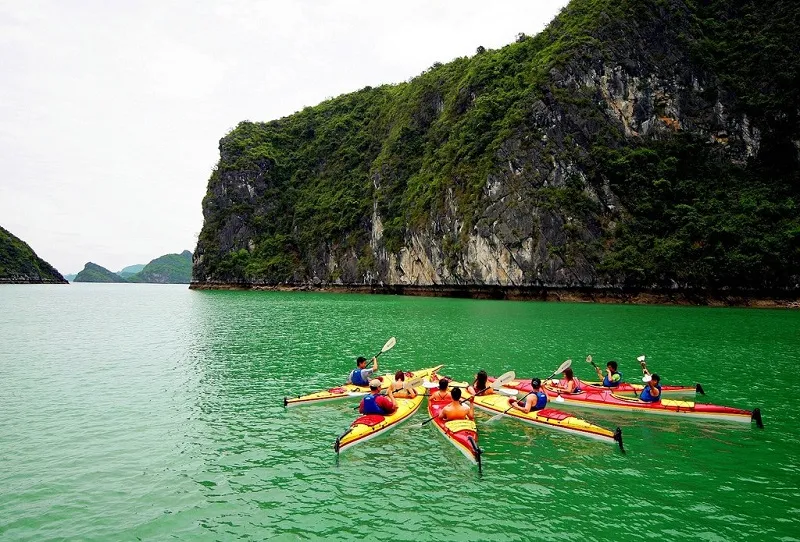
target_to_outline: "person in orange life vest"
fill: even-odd
[[[648,402],[657,402],[661,400],[661,394],[660,375],[653,373],[650,380],[640,393],[639,398],[641,401]]]
[[[363,398],[359,407],[360,414],[372,414],[387,415],[392,413],[398,408],[393,398],[393,393],[390,385],[385,396],[381,394],[381,381],[377,379],[369,381],[370,393]]]
[[[405,379],[405,373],[401,370],[396,372],[394,382],[390,385],[389,389],[392,390],[394,398],[415,398],[417,395],[416,391],[412,388],[404,389]]]
[[[546,394],[541,389],[541,381],[538,377],[531,380],[532,392],[528,394],[524,401],[518,400],[514,398],[509,398],[509,403],[512,408],[526,413],[543,409],[546,405],[548,399]]]
[[[488,376],[485,370],[481,370],[475,375],[475,380],[472,385],[468,387],[468,391],[473,395],[489,395],[494,393],[494,390],[487,384]]]
[[[377,357],[373,357],[371,361],[373,364],[371,368],[366,368],[367,360],[363,357],[358,357],[356,361],[357,365],[357,368],[351,372],[348,379],[348,383],[360,386],[367,386],[373,373],[378,370],[378,362]]]
[[[449,380],[447,378],[441,377],[438,382],[439,386],[437,390],[431,394],[429,400],[432,401],[441,401],[445,400],[450,399],[451,395],[448,391],[449,384]]]
[[[567,368],[563,373],[563,377],[554,387],[558,390],[564,393],[575,393],[580,391],[580,383],[578,379],[574,377],[573,369]]]
[[[463,419],[469,419],[474,420],[474,397],[472,396],[468,399],[469,404],[468,408],[460,402],[461,394],[461,389],[456,387],[452,389],[451,394],[452,402],[440,410],[439,418],[448,421]]]

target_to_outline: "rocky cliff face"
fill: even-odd
[[[66,284],[67,282],[61,274],[47,262],[38,257],[28,245],[5,229],[0,226],[0,284]]]
[[[431,159],[413,151],[397,160],[386,159],[399,144],[391,122],[370,129],[379,144],[364,147],[362,160],[372,165],[352,182],[360,198],[349,210],[356,215],[350,225],[316,238],[303,238],[303,221],[298,219],[298,200],[288,202],[275,194],[296,189],[298,179],[323,178],[329,163],[342,159],[337,150],[317,155],[316,171],[279,171],[287,165],[267,159],[232,168],[237,157],[226,155],[226,139],[221,144],[221,169],[211,180],[204,204],[205,223],[196,252],[193,280],[197,285],[301,283],[416,285],[685,288],[794,288],[800,280],[797,269],[800,240],[786,219],[795,209],[794,200],[770,217],[758,198],[783,202],[798,196],[797,166],[800,162],[797,104],[771,111],[745,104],[731,75],[716,70],[720,63],[702,57],[703,6],[696,2],[623,2],[622,8],[588,0],[574,1],[541,37],[524,37],[501,54],[535,56],[525,66],[543,71],[532,91],[510,105],[521,113],[498,130],[492,118],[482,118],[473,133],[492,132],[495,137],[478,159],[458,158],[438,171],[426,172]],[[412,105],[408,130],[435,144],[437,125],[478,110],[491,95],[488,84],[475,85],[466,76],[427,91]],[[780,223],[786,233],[775,242],[782,257],[759,253],[739,232],[726,236],[733,215],[742,231]],[[421,213],[408,212],[414,181],[429,174],[424,190],[434,193]],[[537,64],[536,58],[576,34],[580,35],[553,60]],[[764,164],[780,148],[782,169],[772,176]],[[459,163],[491,163],[486,169],[459,175]],[[271,142],[282,127],[279,121],[266,127]],[[389,203],[398,191],[404,194],[405,209]],[[419,158],[419,169],[409,169],[409,156]],[[526,73],[512,73],[495,77],[531,78]],[[591,23],[575,23],[585,10]],[[525,44],[532,39],[545,42],[545,46]]]

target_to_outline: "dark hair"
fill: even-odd
[[[564,375],[567,380],[572,380],[574,377],[574,373],[572,369],[568,367],[563,372]]]
[[[658,383],[660,382],[660,377],[658,374],[654,373],[652,373],[651,376],[652,381],[654,381]]]
[[[487,385],[488,375],[485,370],[479,370],[476,376],[476,383],[475,388],[479,391],[486,389]]]
[[[359,364],[364,363],[367,361],[365,357],[359,356],[356,361],[357,365],[361,365]]]
[[[531,381],[531,385],[534,390],[539,389],[540,389],[541,385],[541,380],[538,378],[533,378]]]
[[[399,380],[404,381],[405,375],[403,371],[401,370],[400,370],[395,373],[395,380]]]
[[[441,378],[439,381],[439,390],[444,391],[447,389],[448,385],[448,380],[444,378]]]
[[[617,362],[612,360],[613,361],[609,361],[606,365],[613,371],[617,371],[618,366]]]
[[[454,387],[451,392],[451,396],[453,400],[457,401],[460,400],[461,396],[461,389],[458,387]]]

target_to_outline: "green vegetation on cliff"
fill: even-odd
[[[702,0],[573,0],[545,31],[534,37],[519,35],[517,41],[497,51],[479,48],[475,56],[437,64],[407,83],[365,89],[327,101],[286,118],[266,123],[244,122],[220,141],[220,160],[209,181],[194,277],[196,281],[244,283],[343,279],[353,283],[387,278],[387,255],[397,255],[419,234],[441,243],[439,273],[467,281],[477,273],[466,246],[477,237],[501,239],[513,257],[529,244],[546,248],[545,257],[535,252],[519,265],[523,283],[706,288],[795,288],[800,267],[800,121],[800,56],[797,51],[800,4],[788,1]],[[373,238],[376,217],[382,227],[378,241]]]
[[[105,268],[92,262],[85,263],[85,268],[77,274],[73,282],[89,282],[112,283],[122,283],[127,282],[125,279]]]
[[[64,277],[51,265],[37,256],[30,246],[0,226],[0,284],[5,283],[67,283]]]
[[[142,270],[127,279],[131,282],[161,283],[180,284],[189,284],[191,279],[192,259],[192,254],[187,249],[180,254],[168,254],[153,260],[144,266]]]

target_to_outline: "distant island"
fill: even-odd
[[[167,254],[153,260],[146,265],[138,264],[126,267],[117,274],[97,264],[89,262],[85,265],[84,269],[75,276],[74,282],[132,283],[189,284],[191,279],[192,261],[192,252],[185,250],[179,254]]]
[[[28,244],[18,238],[2,227],[0,227],[0,284],[66,284],[67,280],[50,264],[37,256]]]

